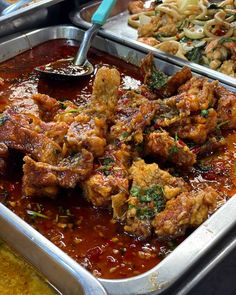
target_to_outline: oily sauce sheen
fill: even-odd
[[[21,194],[22,164],[22,155],[14,151],[9,159],[8,177],[0,177],[0,201],[25,220],[46,237],[96,276],[106,278],[126,278],[140,274],[150,269],[156,265],[178,245],[185,238],[179,238],[173,241],[159,241],[153,238],[143,241],[131,237],[123,233],[121,225],[111,222],[112,216],[109,210],[93,208],[83,197],[79,188],[72,190],[62,190],[59,196],[54,200],[46,198],[28,198]],[[47,42],[0,65],[0,76],[6,81],[0,93],[0,107],[1,111],[15,98],[30,98],[33,93],[42,93],[47,94],[62,101],[69,99],[79,105],[87,101],[92,91],[92,83],[97,70],[102,65],[111,65],[117,68],[121,74],[123,86],[127,87],[141,84],[141,79],[138,68],[96,50],[91,50],[88,57],[89,61],[94,65],[95,71],[93,75],[73,80],[51,80],[41,77],[33,68],[63,58],[72,57],[76,52],[79,46],[73,41],[56,40]],[[200,165],[189,171],[178,173],[194,187],[203,184],[209,184],[222,194],[222,202],[236,193],[236,133],[232,131],[225,134],[227,143],[226,148],[213,155],[209,155],[200,161]]]

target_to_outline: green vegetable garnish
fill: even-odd
[[[223,9],[223,8],[214,3],[212,3],[206,8],[209,9]]]
[[[10,117],[6,115],[1,114],[0,117],[0,126],[4,125],[5,122],[11,119],[10,118]]]
[[[129,135],[129,133],[125,131],[126,132],[124,132],[120,135],[119,139],[122,140],[126,139]]]
[[[165,201],[164,194],[162,187],[156,185],[147,189],[143,189],[137,186],[133,186],[130,191],[131,195],[138,198],[139,202],[143,205],[145,205],[145,207],[141,207],[137,208],[136,206],[132,205],[128,208],[134,208],[134,206],[137,210],[137,217],[141,219],[149,219],[153,218],[156,214],[156,213],[160,212],[164,209],[165,205]],[[148,207],[148,203],[152,203],[152,207]]]
[[[27,214],[34,218],[39,217],[43,218],[48,219],[49,217],[45,215],[35,211],[30,210],[26,210]]]
[[[108,165],[112,163],[114,163],[114,159],[112,158],[106,157],[108,158],[104,158],[103,161],[102,159],[103,165]]]
[[[153,69],[152,73],[149,79],[148,85],[149,87],[152,91],[157,90],[164,86],[167,82],[168,80],[168,76],[164,74],[164,73],[156,69]]]
[[[193,62],[197,63],[201,63],[202,61],[202,50],[203,46],[198,46],[200,47],[196,47],[194,48],[186,54],[187,59]]]
[[[228,120],[217,124],[216,128],[219,129],[224,125],[228,124],[230,122]]]
[[[61,109],[65,110],[67,107],[63,102],[59,101],[60,107]]]
[[[201,110],[201,115],[202,117],[207,118],[209,113],[209,111],[207,110]]]
[[[170,156],[179,152],[179,148],[175,145],[173,147],[172,145],[169,149],[169,154]]]
[[[235,42],[236,44],[236,38],[226,37],[224,37],[219,40],[219,44],[222,44],[226,42]]]

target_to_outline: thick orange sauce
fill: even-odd
[[[13,150],[9,162],[9,169],[7,177],[0,177],[0,201],[29,223],[46,237],[97,276],[105,278],[127,278],[145,272],[157,264],[185,238],[180,238],[173,241],[159,241],[154,238],[144,241],[140,241],[123,233],[122,226],[111,222],[112,215],[109,211],[94,208],[84,200],[79,188],[72,190],[62,190],[56,201],[45,198],[28,198],[22,195],[21,190],[22,164],[22,156]],[[89,98],[94,75],[79,80],[69,81],[44,80],[34,71],[34,67],[62,58],[74,55],[78,47],[71,41],[57,40],[45,43],[0,65],[0,77],[4,78],[6,82],[0,93],[0,108],[4,108],[6,103],[10,103],[12,99],[28,97],[37,92],[44,93],[61,100],[70,99],[79,105]],[[204,171],[196,169],[182,173],[183,177],[195,187],[207,183],[215,187],[222,195],[222,202],[236,192],[236,162],[236,133],[232,131],[227,134],[227,147],[213,156],[209,156],[200,162],[202,166],[208,168]],[[89,54],[89,59],[95,67],[95,71],[102,64],[115,65],[122,74],[123,83],[140,83],[139,70],[134,67],[103,53],[93,50]],[[42,214],[35,217],[30,210]]]

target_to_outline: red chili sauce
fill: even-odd
[[[170,241],[159,241],[154,238],[143,241],[133,238],[124,233],[121,225],[111,222],[112,214],[107,210],[93,208],[83,197],[79,188],[72,190],[62,190],[59,196],[54,200],[46,198],[31,198],[23,196],[21,190],[22,164],[22,155],[14,151],[9,158],[9,165],[8,177],[0,177],[0,200],[9,208],[19,216],[25,220],[56,245],[98,277],[109,278],[124,278],[134,276],[144,272],[155,266],[179,244],[185,238],[180,238]],[[78,105],[90,97],[94,75],[76,80],[61,81],[45,79],[34,71],[34,67],[45,64],[58,59],[73,56],[77,50],[77,44],[73,41],[56,40],[47,42],[0,65],[0,75],[5,81],[5,85],[0,94],[0,110],[14,98],[30,97],[32,93],[44,93],[60,100],[70,99]],[[236,192],[236,132],[232,131],[226,134],[227,140],[227,147],[215,154],[202,159],[199,165],[190,171],[178,174],[196,187],[204,183],[208,183],[222,193],[222,203]],[[90,50],[89,60],[95,67],[95,74],[98,67],[104,64],[113,65],[121,72],[123,84],[136,83],[141,83],[139,69],[111,56],[95,50]]]

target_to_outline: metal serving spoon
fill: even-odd
[[[93,73],[94,69],[93,65],[87,60],[87,53],[90,47],[92,41],[95,36],[99,30],[106,21],[112,9],[116,3],[116,0],[103,0],[99,7],[93,15],[91,21],[93,25],[90,29],[85,32],[82,42],[78,51],[74,58],[61,59],[51,63],[34,68],[41,73],[53,76],[64,77],[64,78],[69,77],[79,77],[89,75]]]

